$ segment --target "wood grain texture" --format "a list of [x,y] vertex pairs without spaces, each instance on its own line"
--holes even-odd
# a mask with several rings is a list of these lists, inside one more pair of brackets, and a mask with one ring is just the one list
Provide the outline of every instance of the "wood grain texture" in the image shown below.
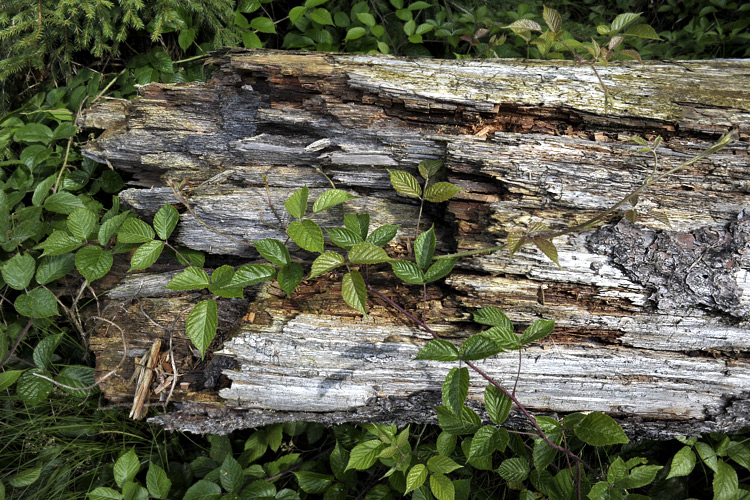
[[[227,50],[211,59],[218,69],[207,84],[149,85],[135,101],[107,101],[84,113],[81,126],[106,129],[83,152],[129,175],[132,187],[121,195],[126,205],[148,218],[164,203],[178,203],[165,180],[188,183],[184,194],[201,220],[236,239],[284,238],[283,202],[298,186],[309,185],[312,199],[329,186],[320,169],[341,188],[360,197],[345,204],[347,212],[370,212],[373,225],[401,223],[398,241],[388,248],[395,256],[407,253],[419,206],[390,189],[387,169],[415,170],[420,160],[439,159],[447,165],[447,179],[464,188],[453,201],[428,208],[424,222],[436,225],[439,252],[466,251],[503,244],[510,230],[541,222],[556,229],[580,222],[616,202],[649,177],[654,167],[652,156],[627,139],[632,134],[666,139],[659,151],[659,172],[671,168],[705,149],[733,125],[741,138],[716,155],[690,166],[640,197],[636,226],[617,217],[598,229],[555,239],[562,269],[534,249],[525,247],[512,259],[503,251],[464,259],[444,282],[428,289],[427,315],[441,334],[458,343],[477,329],[469,320],[472,310],[489,305],[500,307],[521,327],[542,316],[558,320],[554,334],[523,352],[518,392],[531,410],[548,413],[601,410],[618,418],[632,435],[659,437],[747,427],[750,404],[750,214],[743,211],[750,206],[750,64],[746,61],[681,61],[677,63],[613,64],[599,70],[615,99],[613,110],[603,110],[603,96],[590,69],[562,61],[440,61],[354,55]],[[127,335],[135,353],[166,333],[144,317],[171,318],[173,341],[180,343],[184,386],[175,392],[180,408],[154,420],[170,428],[218,433],[278,421],[432,421],[446,364],[413,360],[428,337],[374,299],[367,319],[347,308],[340,298],[337,274],[304,283],[289,300],[273,284],[250,289],[243,300],[226,301],[212,361],[204,366],[191,353],[176,316],[201,297],[163,291],[170,274],[140,273],[126,277],[109,295],[108,307],[131,326]],[[183,210],[174,242],[210,253],[208,265],[239,264],[258,258],[252,248],[214,233]],[[372,270],[372,284],[412,311],[419,307],[418,288],[392,282],[378,268]],[[91,340],[100,373],[117,364],[119,335],[100,328]],[[504,354],[481,365],[505,384],[514,385],[518,354]],[[131,398],[133,390],[111,381],[104,392],[116,402]],[[315,219],[324,227],[341,225],[339,208]],[[482,381],[474,377],[470,400],[480,407]]]

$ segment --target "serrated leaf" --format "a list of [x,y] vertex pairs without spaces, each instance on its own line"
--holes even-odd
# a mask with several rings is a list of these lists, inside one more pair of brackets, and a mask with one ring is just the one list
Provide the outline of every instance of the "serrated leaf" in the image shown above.
[[43,206],[46,210],[53,212],[68,215],[78,208],[84,208],[82,201],[74,195],[66,191],[62,191],[51,195],[45,199]]
[[455,367],[450,370],[445,379],[442,388],[442,399],[445,406],[452,411],[454,415],[460,418],[462,409],[468,393],[469,383],[469,375],[468,368],[464,367],[460,368]]
[[428,187],[425,192],[424,196],[427,201],[438,203],[446,201],[455,196],[455,195],[462,189],[448,182],[438,182]]
[[258,284],[266,281],[275,277],[276,273],[276,269],[271,266],[263,264],[247,264],[236,270],[228,286],[233,287],[243,287]]
[[240,464],[229,453],[225,458],[219,469],[219,480],[224,490],[230,493],[238,493],[243,486],[244,480],[243,470]]
[[423,464],[417,464],[411,468],[406,476],[406,489],[404,495],[422,486],[427,478],[428,474],[427,467]]
[[639,13],[624,13],[617,16],[611,24],[610,34],[616,33],[620,31],[640,18],[641,14]]
[[458,469],[462,467],[462,466],[458,464],[447,456],[437,455],[430,458],[427,462],[427,467],[430,472],[435,473],[446,474]]
[[328,272],[345,264],[345,260],[343,256],[336,252],[330,251],[326,251],[315,259],[311,267],[309,278],[313,278],[319,276]]
[[334,25],[330,12],[328,10],[321,8],[317,8],[309,13],[310,18],[314,21],[322,25]]
[[212,272],[211,279],[212,284],[222,287],[229,286],[234,276],[235,272],[231,266],[227,265],[223,265],[217,268]]
[[545,22],[549,28],[553,33],[557,33],[561,30],[562,24],[562,20],[560,14],[554,9],[548,8],[545,4],[543,7],[543,18]]
[[347,228],[330,228],[326,230],[332,243],[346,250],[350,250],[356,244],[361,243],[364,241],[359,233],[353,231]]
[[451,273],[458,259],[456,258],[442,258],[434,261],[430,266],[425,273],[425,280],[427,283],[436,281],[446,276]]
[[627,477],[615,483],[615,487],[625,489],[634,489],[643,487],[653,482],[656,476],[663,466],[653,465],[641,465],[630,470]]
[[105,487],[98,487],[87,494],[88,500],[120,500],[124,497],[121,493],[111,488]]
[[7,285],[16,290],[23,290],[28,287],[35,273],[36,265],[35,259],[28,253],[17,253],[3,265],[1,273],[3,279]]
[[122,488],[125,483],[134,479],[140,468],[140,463],[133,449],[131,449],[117,460],[114,466],[113,475],[118,486]]
[[221,487],[217,484],[209,480],[201,479],[194,483],[185,493],[182,500],[218,500],[221,496]]
[[542,252],[560,268],[562,268],[559,262],[557,250],[554,244],[549,240],[541,238],[537,238],[532,241]]
[[39,259],[35,275],[36,282],[41,285],[47,284],[65,276],[74,268],[74,258],[73,254],[68,253],[56,256],[46,256]]
[[429,267],[433,257],[436,244],[436,239],[433,225],[429,230],[422,233],[416,238],[414,250],[415,250],[415,260],[420,269],[424,270]]
[[609,416],[600,412],[592,412],[585,416],[578,426],[575,429],[575,435],[585,443],[594,446],[602,446],[628,443],[629,439],[625,434],[621,427]]
[[37,368],[33,368],[24,372],[17,381],[16,388],[16,392],[23,401],[31,406],[35,406],[45,400],[49,395],[53,387],[53,383],[49,381],[36,376],[34,374],[41,374],[49,377],[49,373],[43,370]]
[[57,179],[57,175],[55,174],[49,176],[39,183],[34,189],[32,197],[32,206],[41,206],[46,198],[50,195],[50,191]]
[[479,457],[488,455],[492,453],[496,450],[497,446],[498,428],[492,425],[485,425],[477,431],[471,441],[469,457]]
[[134,218],[126,218],[121,224],[118,230],[118,241],[121,243],[145,243],[154,239],[155,233],[151,226],[141,220]]
[[717,467],[712,483],[714,496],[714,500],[733,500],[738,498],[739,487],[738,476],[734,468],[722,460],[718,460]]
[[309,190],[307,186],[304,186],[293,193],[285,202],[285,207],[288,213],[297,219],[302,219],[306,213]]
[[348,30],[344,40],[345,42],[347,41],[359,39],[367,33],[366,29],[362,27],[355,27],[348,29]]
[[292,261],[288,250],[280,241],[273,239],[262,239],[256,241],[254,244],[256,249],[260,254],[263,257],[270,262],[279,266],[283,267],[287,265]]
[[15,383],[20,376],[26,370],[7,370],[4,372],[0,372],[0,391],[3,391]]
[[391,260],[387,253],[381,248],[365,241],[365,242],[355,244],[350,250],[348,255],[349,261],[353,264],[375,264],[389,261]]
[[33,361],[37,368],[42,369],[46,369],[51,359],[54,352],[62,338],[62,334],[56,334],[54,335],[49,335],[41,339],[34,348],[33,355]]
[[631,36],[644,39],[657,40],[662,40],[654,29],[654,28],[647,24],[640,24],[631,27],[623,34],[626,36]]
[[652,210],[647,214],[651,217],[665,225],[671,229],[672,227],[671,222],[668,216],[664,212],[657,210]]
[[527,477],[530,470],[528,461],[520,457],[512,457],[504,460],[496,471],[501,477],[507,481],[518,482],[524,481]]
[[90,283],[105,276],[111,268],[114,260],[112,253],[97,246],[85,246],[77,251],[75,255],[75,263],[76,267],[82,276]]
[[526,241],[526,239],[522,232],[518,229],[513,229],[508,233],[506,245],[509,251],[511,258],[521,247]]
[[474,312],[474,322],[485,325],[496,326],[508,330],[513,331],[513,326],[509,318],[499,309],[493,306],[489,306]]
[[[76,365],[66,365],[55,378],[56,382],[72,387],[85,388],[95,384],[94,371],[92,367]],[[72,389],[65,387],[64,390],[74,396],[84,398],[89,396],[94,389]]]
[[286,292],[287,296],[290,296],[295,290],[304,277],[304,271],[300,263],[293,262],[288,265],[280,269],[277,278],[280,287]]
[[42,467],[27,469],[16,474],[10,478],[8,482],[12,487],[17,488],[23,488],[31,485],[36,482],[39,478],[42,471]]
[[419,198],[422,194],[422,189],[415,177],[407,172],[394,170],[389,170],[391,184],[397,192],[405,196]]
[[696,451],[705,465],[711,469],[715,474],[718,469],[718,461],[716,453],[714,449],[708,444],[701,441],[697,441],[694,446]]
[[89,210],[84,208],[79,208],[72,211],[67,218],[67,228],[74,237],[80,240],[85,240],[96,228],[98,224],[98,216]]
[[415,359],[418,360],[453,361],[457,361],[459,352],[454,344],[446,340],[440,339],[432,339],[419,352]]
[[302,471],[300,472],[293,472],[298,482],[299,488],[303,491],[310,494],[319,494],[324,492],[333,482],[335,476],[309,471]]
[[255,17],[250,22],[250,27],[262,33],[267,33],[271,34],[276,33],[275,27],[275,23],[270,18],[266,17]]
[[[643,62],[641,57],[639,53],[635,50],[627,49],[622,50],[618,51],[616,55],[620,58],[624,56],[628,58],[636,60],[642,63]],[[646,148],[646,152],[650,149]],[[638,151],[641,152],[643,151]]]
[[532,20],[528,19],[519,19],[508,25],[503,27],[515,30],[538,31],[542,31],[541,26],[536,22]]
[[366,241],[381,247],[385,245],[391,241],[397,234],[400,225],[384,225],[377,228],[370,234],[366,237]]
[[365,214],[347,214],[344,218],[344,226],[361,237],[362,241],[364,241],[368,234],[369,229],[370,217],[366,212]]
[[455,415],[450,408],[443,405],[436,408],[438,420],[440,426],[443,431],[458,435],[469,434],[473,434],[481,425],[481,420],[474,410],[466,406],[462,406],[460,416]]
[[443,166],[443,162],[440,160],[425,160],[419,163],[418,168],[420,175],[425,179],[433,177],[439,173]]
[[192,309],[187,318],[185,327],[187,335],[201,354],[202,360],[205,356],[205,354],[211,342],[215,337],[218,325],[218,319],[217,304],[214,299],[208,299],[200,302]]
[[414,262],[399,260],[393,260],[391,263],[392,269],[395,275],[406,283],[415,284],[425,284],[425,276],[421,269]]
[[129,272],[136,270],[146,269],[152,265],[157,261],[163,250],[165,242],[157,240],[153,240],[140,246],[133,254],[131,260],[131,265]]
[[313,205],[313,212],[318,213],[325,210],[357,197],[339,189],[330,189],[323,192],[316,200]]
[[534,321],[523,333],[521,339],[521,344],[527,344],[543,338],[550,334],[554,330],[555,320],[548,320],[540,319]]
[[375,463],[380,452],[387,446],[379,440],[377,439],[364,442],[357,445],[351,450],[349,460],[345,470],[353,469],[358,470],[367,470]]
[[498,388],[490,383],[486,388],[484,394],[484,401],[487,412],[494,423],[501,426],[507,419],[513,404],[511,399]]
[[536,439],[532,453],[534,465],[538,470],[546,469],[554,460],[557,453],[557,450],[548,445],[543,439]]
[[349,306],[366,315],[367,315],[367,309],[366,305],[367,299],[366,287],[363,279],[361,275],[358,271],[354,270],[345,275],[342,282],[342,295],[345,301]]
[[459,352],[462,360],[469,361],[484,359],[495,355],[503,351],[491,338],[483,335],[475,335],[466,339],[462,344]]
[[23,316],[34,318],[44,318],[58,314],[57,306],[57,302],[54,294],[45,288],[36,288],[28,293],[20,295],[15,299],[14,304],[15,310]]
[[455,489],[451,480],[443,474],[431,474],[429,482],[430,484],[430,490],[437,500],[455,500]]
[[324,250],[324,242],[322,230],[313,220],[305,219],[294,221],[287,227],[287,233],[294,242],[302,249],[312,252],[322,253]]
[[208,275],[204,270],[191,266],[174,276],[165,288],[177,291],[197,289],[205,288],[209,286],[210,282]]
[[112,217],[102,222],[98,232],[98,241],[102,246],[107,245],[109,241],[116,233],[125,219],[127,218],[130,212],[128,211]]
[[146,477],[146,486],[150,495],[155,498],[162,499],[167,499],[172,484],[165,471],[160,467],[152,462],[150,462],[148,471]]
[[175,207],[169,204],[164,204],[154,216],[153,225],[157,234],[162,240],[166,240],[170,237],[176,226],[179,220],[179,214]]

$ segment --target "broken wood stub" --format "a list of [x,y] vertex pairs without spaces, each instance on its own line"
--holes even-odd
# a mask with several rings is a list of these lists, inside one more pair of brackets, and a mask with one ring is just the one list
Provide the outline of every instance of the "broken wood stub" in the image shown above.
[[[479,329],[470,321],[473,310],[490,305],[503,309],[520,328],[540,317],[557,319],[554,334],[523,352],[517,394],[532,412],[605,411],[619,420],[631,435],[652,437],[734,430],[749,426],[750,376],[748,318],[750,311],[750,175],[750,64],[746,61],[681,61],[677,63],[614,64],[598,69],[616,103],[607,111],[590,69],[561,61],[439,61],[370,56],[260,51],[225,51],[210,61],[218,68],[209,83],[148,85],[134,101],[107,101],[85,112],[80,125],[105,130],[83,153],[125,173],[133,187],[120,194],[124,204],[148,218],[165,203],[178,203],[166,180],[187,185],[182,194],[205,225],[184,210],[173,242],[208,253],[207,267],[244,264],[258,257],[251,246],[217,235],[208,226],[247,243],[263,238],[285,239],[284,199],[306,184],[312,200],[330,186],[320,169],[340,188],[360,197],[345,204],[346,213],[371,213],[371,227],[401,223],[399,236],[387,251],[407,256],[416,227],[419,203],[396,194],[390,186],[388,169],[414,172],[420,160],[443,160],[447,179],[463,189],[451,202],[429,206],[421,229],[435,223],[439,253],[458,252],[504,244],[509,231],[541,222],[555,229],[579,223],[618,202],[653,173],[653,157],[627,138],[636,133],[650,140],[662,134],[658,170],[665,171],[703,151],[731,127],[737,127],[740,139],[715,155],[687,167],[639,197],[636,225],[617,217],[600,228],[555,239],[562,270],[533,248],[525,247],[512,259],[503,251],[461,259],[452,275],[428,289],[426,316],[442,336],[459,342]],[[204,296],[163,290],[176,271],[129,274],[108,296],[106,305],[129,325],[128,343],[139,358],[156,338],[173,340],[180,379],[172,395],[179,409],[154,419],[169,428],[212,433],[283,421],[434,421],[434,409],[448,364],[413,360],[429,337],[371,295],[371,313],[366,319],[347,307],[340,298],[340,275],[332,274],[306,282],[288,299],[273,283],[249,289],[244,299],[221,300],[222,320],[208,369],[190,349],[179,314]],[[411,311],[421,308],[421,291],[387,276],[388,267],[370,269],[371,284]],[[100,329],[90,340],[100,374],[115,366],[123,352],[119,338]],[[519,355],[508,352],[480,365],[505,385],[515,384]],[[103,389],[114,402],[132,400],[134,388],[113,380]],[[315,218],[322,227],[341,226],[341,212],[337,208]],[[469,404],[480,407],[484,382],[473,377]]]

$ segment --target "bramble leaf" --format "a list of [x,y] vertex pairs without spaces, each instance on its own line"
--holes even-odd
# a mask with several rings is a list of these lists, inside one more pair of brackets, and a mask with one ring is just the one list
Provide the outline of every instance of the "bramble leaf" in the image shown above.
[[458,259],[456,258],[444,258],[435,260],[430,266],[425,273],[425,282],[431,282],[436,281],[446,276],[451,273]]
[[624,13],[617,16],[611,24],[610,35],[620,31],[640,18],[641,14],[639,13]]
[[555,320],[548,320],[540,319],[534,321],[523,333],[521,339],[521,344],[527,344],[542,339],[551,333],[554,330]]
[[379,453],[387,446],[378,439],[366,441],[355,446],[351,451],[349,461],[345,470],[353,469],[358,470],[366,470],[376,463]]
[[295,290],[304,277],[304,271],[300,263],[293,262],[288,265],[280,269],[277,278],[280,287],[286,292],[287,296],[290,296]]
[[192,342],[201,354],[202,360],[207,350],[217,331],[218,323],[218,317],[217,304],[214,299],[208,299],[200,302],[191,310],[186,321],[186,333]]
[[454,344],[446,340],[440,339],[432,339],[419,352],[415,359],[418,360],[453,361],[458,360],[459,351]]
[[436,244],[436,239],[433,225],[429,230],[422,233],[416,238],[415,245],[415,260],[420,269],[425,270],[429,267],[433,257]]
[[365,214],[347,214],[344,218],[344,226],[348,229],[361,237],[363,242],[367,237],[369,229],[370,217],[366,212]]
[[390,242],[397,234],[400,225],[384,225],[377,228],[370,233],[365,240],[377,246],[383,246]]
[[488,384],[485,390],[484,397],[485,406],[490,417],[496,425],[502,425],[507,419],[513,403],[511,399],[498,388],[492,384]]
[[67,253],[62,255],[41,257],[38,262],[35,278],[39,285],[45,285],[66,275],[74,268],[74,254]]
[[332,243],[341,248],[347,250],[351,250],[354,245],[358,243],[362,243],[364,241],[361,237],[359,233],[353,231],[347,228],[328,228],[326,230]]
[[326,251],[315,259],[311,267],[309,278],[313,278],[319,276],[345,264],[345,260],[343,256],[336,252],[330,251]]
[[462,189],[448,182],[438,182],[428,187],[424,194],[425,200],[436,203],[444,202],[454,197],[454,196]]
[[433,177],[441,170],[443,166],[443,162],[440,160],[425,160],[419,163],[418,168],[420,175],[425,179]]
[[503,329],[513,331],[513,326],[509,318],[499,309],[493,306],[489,306],[474,312],[474,322],[485,325],[496,326]]
[[557,250],[554,244],[549,240],[541,238],[533,239],[533,243],[551,260],[560,268],[562,267],[559,262]]
[[75,255],[75,263],[76,267],[82,276],[90,283],[105,276],[111,268],[114,260],[112,253],[97,246],[85,246],[77,251]]
[[469,375],[468,368],[464,367],[460,368],[454,367],[449,372],[444,381],[442,389],[442,399],[445,406],[453,412],[453,414],[460,418],[462,409],[468,393],[469,383]]
[[155,232],[147,223],[135,218],[128,218],[123,221],[118,230],[118,241],[121,243],[144,243],[153,240],[155,236]]
[[383,249],[368,242],[362,242],[354,245],[349,252],[348,256],[349,260],[352,264],[375,264],[389,261],[391,260],[387,253]]
[[229,284],[230,287],[243,287],[258,284],[273,278],[276,274],[276,269],[271,266],[264,264],[248,264],[242,266],[236,270]]
[[425,284],[425,278],[424,274],[414,262],[401,260],[393,260],[391,263],[392,269],[395,275],[406,283],[415,284]]
[[231,282],[235,272],[231,266],[227,265],[223,265],[217,268],[212,272],[211,279],[212,284],[216,285],[220,287],[224,287],[228,286]]
[[422,194],[422,189],[415,177],[407,172],[395,170],[389,170],[391,183],[397,192],[405,196],[419,198]]
[[609,416],[600,412],[592,412],[585,416],[578,426],[574,429],[575,435],[585,443],[594,446],[602,446],[628,443],[629,439],[625,434],[621,427]]
[[140,246],[133,254],[131,260],[131,266],[129,271],[145,269],[149,267],[157,261],[163,250],[164,246],[164,242],[159,240],[153,240]]
[[36,267],[36,262],[33,256],[28,253],[17,253],[3,265],[1,273],[3,279],[7,285],[16,290],[22,290],[29,286],[31,280],[34,276]]
[[67,218],[67,228],[74,237],[80,240],[85,240],[96,229],[98,222],[98,215],[85,208],[77,208],[70,213]]
[[357,197],[339,189],[330,189],[323,192],[316,200],[313,205],[313,212],[318,213]]
[[312,252],[322,253],[324,250],[324,242],[322,230],[314,221],[307,219],[293,221],[288,227],[287,232],[291,239],[299,246],[305,250]]
[[172,484],[165,471],[160,467],[152,462],[150,462],[146,478],[146,486],[151,496],[160,499],[167,499]]
[[518,482],[524,481],[527,477],[530,470],[529,464],[526,459],[519,457],[512,457],[504,460],[496,471],[501,477],[507,481]]
[[208,275],[205,271],[199,268],[190,266],[174,276],[167,285],[166,288],[172,290],[179,291],[205,288],[209,286],[210,282]]
[[285,207],[288,213],[297,219],[302,219],[306,213],[309,190],[307,186],[304,186],[293,193],[285,202]]
[[367,315],[367,310],[366,306],[367,298],[366,287],[363,279],[361,275],[358,271],[354,270],[345,275],[342,282],[342,295],[346,303],[351,307],[366,315]]
[[35,374],[50,376],[49,372],[37,368],[34,368],[24,371],[16,383],[16,391],[18,395],[23,401],[31,406],[35,406],[45,400],[49,395],[53,387],[53,383],[49,381],[36,376]]
[[157,234],[162,240],[166,240],[170,237],[176,226],[179,220],[179,214],[176,208],[169,204],[164,204],[154,216],[153,225]]
[[466,339],[462,344],[459,352],[462,360],[469,361],[484,359],[495,355],[503,351],[490,337],[479,334],[480,335],[474,335]]
[[555,9],[549,8],[545,5],[543,7],[543,17],[545,22],[549,28],[553,33],[557,33],[561,30],[562,24],[562,20],[560,15]]
[[404,495],[422,486],[427,478],[428,474],[427,467],[423,464],[416,464],[410,470],[406,477],[406,489]]
[[44,318],[58,314],[56,297],[53,293],[45,288],[36,288],[28,293],[20,295],[14,300],[14,309],[21,315],[33,318]]
[[258,240],[254,244],[256,249],[260,254],[263,257],[270,262],[279,266],[283,267],[287,265],[291,262],[291,258],[288,249],[279,241],[271,238]]

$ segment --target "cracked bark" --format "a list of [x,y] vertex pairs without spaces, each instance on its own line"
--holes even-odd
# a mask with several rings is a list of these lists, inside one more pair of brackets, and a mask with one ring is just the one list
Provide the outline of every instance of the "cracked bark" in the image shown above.
[[[740,140],[719,153],[686,169],[640,197],[636,226],[616,218],[598,230],[556,239],[562,270],[532,248],[524,248],[512,259],[500,252],[463,259],[444,283],[428,288],[428,319],[442,335],[458,342],[477,329],[469,320],[471,311],[489,305],[499,306],[521,327],[540,317],[557,319],[553,335],[524,351],[518,393],[531,411],[546,413],[600,410],[618,418],[630,435],[659,437],[748,427],[750,392],[748,313],[750,309],[750,213],[750,174],[747,168],[750,133],[750,64],[745,61],[682,61],[678,63],[614,64],[598,70],[616,97],[614,109],[607,114],[589,69],[565,62],[409,60],[368,56],[258,51],[225,51],[211,60],[218,69],[207,84],[148,85],[134,101],[109,100],[86,111],[80,125],[105,130],[83,153],[126,174],[132,187],[120,195],[127,207],[148,218],[165,202],[177,203],[165,180],[187,181],[189,201],[203,221],[244,242],[271,237],[284,239],[283,201],[299,186],[308,185],[313,200],[329,183],[315,168],[320,167],[338,186],[362,197],[347,203],[346,212],[370,212],[372,225],[402,223],[398,239],[388,250],[396,255],[406,253],[419,206],[390,190],[387,168],[414,171],[422,159],[443,159],[448,180],[464,188],[453,201],[429,208],[424,224],[436,224],[439,252],[465,251],[504,243],[508,230],[541,221],[555,229],[578,223],[618,201],[652,173],[651,157],[626,139],[633,134],[666,138],[658,153],[661,172],[704,150],[732,125],[739,127]],[[184,334],[185,310],[204,296],[163,290],[173,273],[152,271],[125,276],[104,299],[107,314],[128,328],[129,356],[141,356],[155,338],[172,338],[180,379],[174,395],[178,408],[151,420],[170,428],[201,432],[223,432],[285,420],[431,422],[447,364],[412,360],[428,337],[374,299],[367,319],[344,306],[335,274],[304,283],[289,300],[272,284],[249,289],[244,299],[220,300],[220,330],[206,364],[195,357]],[[209,253],[207,265],[240,264],[258,257],[251,248],[212,233],[183,210],[174,242]],[[119,333],[101,324],[90,337],[100,374],[112,369],[122,356]],[[370,273],[374,285],[407,308],[418,308],[416,288],[396,283],[375,267]],[[105,395],[115,403],[132,400],[131,366],[104,384]],[[511,352],[480,364],[486,371],[512,386],[518,357]],[[340,210],[315,218],[323,227],[340,226]],[[469,401],[478,407],[484,385],[474,377]],[[657,221],[667,214],[672,228]]]

